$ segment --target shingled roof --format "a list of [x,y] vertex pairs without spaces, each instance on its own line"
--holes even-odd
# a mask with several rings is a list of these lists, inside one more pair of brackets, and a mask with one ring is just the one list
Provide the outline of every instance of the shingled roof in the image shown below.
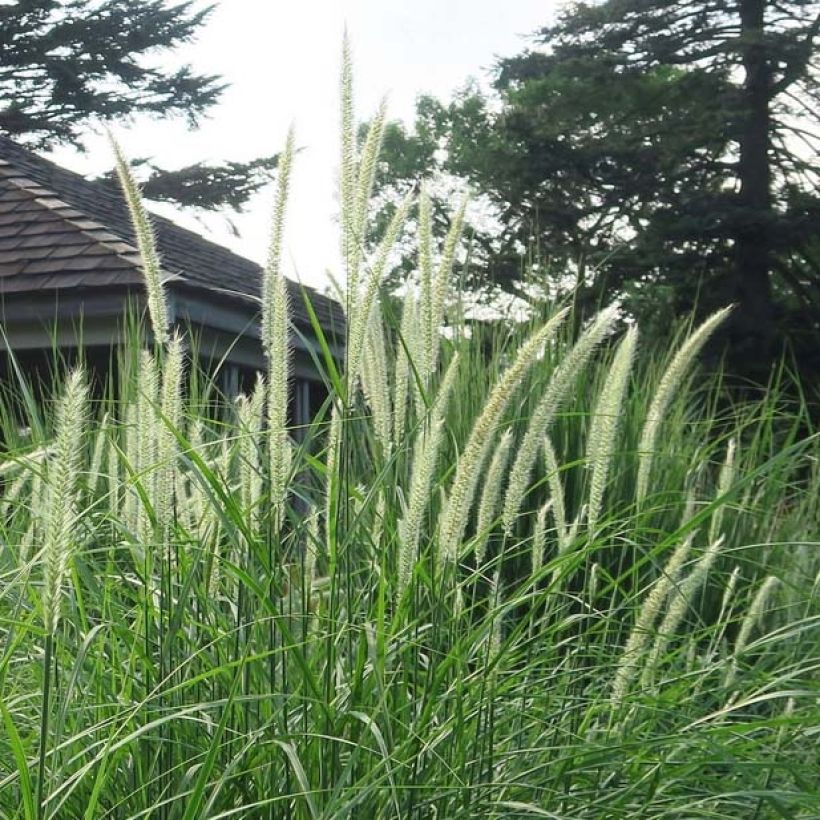
[[[81,289],[142,287],[141,265],[127,208],[119,191],[106,183],[90,181],[39,156],[0,135],[0,296],[77,288]],[[260,290],[261,266],[160,216],[152,215],[158,248],[167,279],[173,287],[190,288],[255,307]],[[344,324],[341,308],[335,301],[309,288],[304,288],[322,326],[339,330]],[[303,302],[302,286],[290,281],[292,317],[296,323],[307,327],[311,323]]]

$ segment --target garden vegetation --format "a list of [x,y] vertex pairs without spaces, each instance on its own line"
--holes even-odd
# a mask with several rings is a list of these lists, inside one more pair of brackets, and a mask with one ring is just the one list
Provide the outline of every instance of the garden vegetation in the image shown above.
[[[430,201],[424,188],[401,204],[372,258],[362,250],[385,119],[381,108],[359,152],[355,138],[350,60],[346,49],[342,85],[341,211],[346,351],[339,361],[315,322],[329,399],[305,429],[288,427],[289,309],[280,259],[294,136],[280,158],[271,247],[261,287],[262,334],[268,366],[250,394],[224,399],[198,367],[188,341],[171,328],[148,217],[119,148],[118,167],[144,258],[149,323],[120,358],[119,379],[97,395],[81,366],[63,375],[50,402],[36,403],[23,375],[4,390],[2,421],[8,448],[0,465],[0,815],[11,818],[389,818],[816,817],[818,696],[818,441],[782,367],[761,400],[729,402],[717,376],[698,371],[698,354],[731,308],[679,332],[665,350],[642,349],[640,333],[613,304],[580,327],[566,307],[533,304],[528,320],[503,326],[465,320],[451,287],[465,209],[459,202],[441,246],[433,236]],[[418,208],[417,280],[397,310],[379,290],[409,213]]]

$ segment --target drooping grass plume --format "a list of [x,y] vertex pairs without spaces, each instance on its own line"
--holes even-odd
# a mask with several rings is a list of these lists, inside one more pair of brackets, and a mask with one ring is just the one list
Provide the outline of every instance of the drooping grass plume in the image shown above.
[[692,609],[694,596],[703,584],[719,554],[724,541],[722,537],[710,544],[689,574],[673,588],[665,614],[658,628],[654,643],[644,664],[641,681],[644,686],[649,684],[662,657],[686,615]]
[[[433,282],[432,305],[432,326],[437,334],[444,321],[445,306],[459,243],[462,235],[467,207],[469,200],[466,195],[452,217],[450,227],[445,238],[437,271]],[[432,353],[431,370],[436,368],[438,346],[434,346]]]
[[354,300],[358,290],[359,238],[356,233],[357,194],[356,187],[356,148],[352,61],[349,35],[345,29],[342,47],[340,97],[341,101],[340,120],[341,147],[340,170],[340,201],[342,256],[345,267],[347,294]]
[[292,126],[288,132],[284,149],[279,157],[277,165],[277,179],[266,264],[262,274],[262,328],[261,335],[263,347],[269,360],[276,360],[282,346],[283,320],[287,321],[287,300],[288,296],[281,264],[282,248],[294,154],[295,134]]
[[407,294],[404,299],[395,363],[393,410],[394,414],[394,425],[393,440],[399,447],[403,440],[407,422],[408,404],[410,396],[411,360],[415,358],[414,353],[415,328],[417,316],[417,306],[416,301],[412,294]]
[[727,307],[715,313],[702,323],[687,339],[675,354],[663,375],[648,410],[639,445],[639,464],[636,491],[636,499],[640,505],[647,495],[656,444],[665,412],[675,393],[679,389],[690,366],[711,335],[730,313],[732,307]]
[[433,371],[434,348],[437,349],[439,328],[435,323],[434,306],[434,280],[432,253],[432,202],[426,185],[422,185],[418,200],[418,227],[419,315],[421,339],[420,359],[415,363],[425,387]]
[[439,536],[441,553],[445,560],[451,563],[456,561],[460,545],[482,468],[494,439],[496,428],[515,391],[547,341],[554,335],[569,311],[565,309],[556,314],[525,343],[520,347],[513,362],[505,371],[492,390],[480,414],[474,424],[467,442],[457,464],[455,477],[443,512]]
[[444,423],[442,419],[438,419],[423,427],[419,432],[414,450],[413,469],[411,476],[407,508],[398,528],[399,542],[397,562],[398,572],[397,597],[400,599],[410,582],[417,557],[420,530],[429,492],[429,488],[437,463],[438,452],[443,435]]
[[444,430],[444,415],[458,370],[458,355],[451,362],[443,378],[429,416],[418,432],[414,449],[412,471],[405,514],[399,524],[398,595],[402,595],[410,580],[417,553],[422,522],[428,503],[432,483],[440,453]]
[[543,396],[530,417],[526,432],[514,459],[504,503],[503,520],[505,533],[511,533],[517,515],[520,509],[537,456],[539,443],[543,441],[551,423],[560,409],[579,373],[595,349],[611,331],[617,315],[617,306],[611,306],[598,314],[589,327],[554,371]]
[[142,350],[139,355],[138,372],[135,384],[136,397],[128,403],[126,410],[126,446],[124,455],[127,465],[130,485],[127,492],[125,511],[125,523],[140,544],[136,553],[144,553],[144,546],[152,542],[152,527],[143,496],[151,500],[156,499],[157,464],[159,459],[158,444],[159,425],[157,411],[159,404],[159,375],[156,360],[148,350]]
[[381,149],[384,132],[387,109],[387,101],[384,97],[380,103],[369,127],[363,148],[358,173],[356,200],[356,209],[354,225],[355,234],[363,244],[367,223],[368,209],[375,180],[378,160]]
[[553,505],[553,499],[551,499],[539,508],[536,516],[532,539],[531,548],[530,573],[533,583],[537,583],[537,579],[543,565],[546,542],[547,526],[547,516],[550,509]]
[[559,555],[567,549],[569,541],[566,520],[566,506],[560,467],[555,451],[549,436],[545,436],[542,446],[543,449],[547,483],[549,489],[552,513],[555,522],[556,538]]
[[[717,490],[717,498],[722,498],[729,492],[734,482],[736,467],[736,454],[737,442],[733,437],[728,444],[725,459],[720,471]],[[709,537],[710,541],[715,541],[721,532],[726,501],[722,501],[713,514],[710,524]]]
[[475,542],[476,565],[480,567],[484,563],[486,548],[492,525],[497,513],[498,504],[503,487],[506,469],[509,459],[513,436],[512,430],[508,429],[501,436],[493,454],[484,482],[478,508],[477,519],[477,536]]
[[374,307],[368,327],[362,372],[362,386],[373,416],[374,430],[380,442],[384,455],[388,458],[392,448],[393,414],[392,413],[384,330],[381,319],[381,313],[378,303]]
[[261,374],[257,374],[256,383],[250,397],[241,394],[237,399],[237,418],[239,429],[238,451],[239,455],[239,483],[242,506],[252,521],[259,519],[261,512],[260,504],[262,495],[263,479],[263,470],[260,454],[260,444],[265,424],[265,408],[266,386],[264,378]]
[[182,395],[184,371],[184,342],[178,334],[174,334],[169,343],[162,371],[161,397],[159,410],[161,414],[156,426],[157,444],[157,466],[156,497],[152,501],[161,537],[165,538],[172,523],[173,514],[175,475],[177,471],[177,460],[178,449],[177,437],[182,425]]
[[588,525],[591,536],[595,533],[602,508],[612,454],[615,443],[624,399],[628,385],[638,337],[637,326],[631,326],[619,345],[605,383],[594,409],[590,428],[587,455],[591,470],[588,513]]
[[130,166],[118,144],[109,132],[109,139],[115,156],[117,173],[133,226],[143,267],[147,294],[147,302],[154,339],[160,345],[166,344],[168,340],[169,317],[164,289],[161,265],[157,250],[153,231],[148,214],[143,204],[138,186],[132,174]]
[[347,301],[353,315],[348,315],[347,365],[350,378],[354,379],[360,375],[361,357],[367,337],[367,327],[376,305],[379,289],[386,273],[390,255],[406,222],[409,211],[413,201],[413,194],[411,190],[403,199],[393,215],[378,248],[373,266],[360,300],[353,295]]
[[726,687],[732,686],[737,675],[738,660],[745,650],[753,631],[760,625],[767,610],[770,599],[781,584],[780,579],[773,575],[769,575],[759,587],[753,598],[748,610],[742,621],[733,646],[733,654],[725,683]]
[[639,611],[620,658],[612,684],[612,701],[614,707],[619,707],[627,696],[629,686],[641,662],[643,654],[652,636],[651,630],[671,590],[677,582],[681,570],[690,552],[695,533],[690,533],[672,553],[661,573],[650,589],[646,598]]
[[77,489],[86,422],[88,395],[83,370],[75,369],[67,378],[64,393],[58,403],[55,422],[55,450],[47,469],[47,511],[43,525],[44,532],[42,556],[43,582],[41,597],[43,627],[45,635],[38,774],[38,817],[43,817],[45,810],[46,752],[49,736],[51,673],[53,642],[61,612],[63,582],[77,541],[78,531]]
[[331,416],[327,439],[325,462],[326,466],[324,483],[325,491],[325,534],[328,550],[331,556],[335,554],[331,548],[334,541],[333,535],[336,525],[339,496],[341,489],[341,480],[339,468],[340,458],[340,448],[342,443],[343,411],[340,403],[337,399],[331,407]]

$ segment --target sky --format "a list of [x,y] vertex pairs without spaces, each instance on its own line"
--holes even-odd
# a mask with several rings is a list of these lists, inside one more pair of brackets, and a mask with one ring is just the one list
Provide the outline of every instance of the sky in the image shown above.
[[[286,273],[306,283],[319,286],[326,284],[325,271],[338,269],[337,201],[339,64],[342,34],[346,25],[352,44],[357,118],[367,120],[386,93],[390,118],[412,121],[416,96],[426,92],[445,99],[472,77],[484,82],[496,58],[520,52],[528,43],[528,35],[548,22],[559,0],[314,0],[310,2],[279,2],[275,0],[221,0],[195,42],[164,58],[170,66],[189,61],[198,72],[220,74],[230,86],[199,130],[191,131],[180,121],[139,122],[115,125],[112,129],[129,157],[151,157],[160,167],[179,167],[199,161],[246,160],[279,152],[292,122],[300,150],[294,168],[285,243]],[[273,191],[269,186],[250,202],[246,215],[228,214],[242,236],[234,236],[224,216],[211,216],[199,222],[164,205],[155,210],[258,262],[264,261]],[[89,137],[85,156],[64,148],[52,155],[57,162],[83,173],[98,173],[111,167],[110,151],[102,137]]]

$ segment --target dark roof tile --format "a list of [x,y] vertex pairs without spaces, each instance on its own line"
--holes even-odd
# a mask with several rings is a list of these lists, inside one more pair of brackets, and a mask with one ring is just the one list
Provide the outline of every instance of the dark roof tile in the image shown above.
[[14,261],[12,257],[16,257],[26,261],[34,261],[44,259],[51,256],[52,248],[47,246],[37,246],[24,245],[13,250],[4,252],[8,262]]
[[53,197],[47,196],[38,196],[35,200],[37,203],[45,207],[53,210],[64,209],[69,207],[66,203],[59,199]]
[[32,198],[30,193],[15,187],[8,187],[3,193],[2,197],[0,199],[5,202],[18,202],[24,200],[29,200]]
[[43,289],[57,288],[61,289],[82,286],[87,286],[91,284],[93,280],[89,278],[88,274],[84,272],[67,273],[62,272],[57,275],[48,276],[43,278],[41,282]]
[[10,250],[20,246],[24,242],[24,238],[19,236],[14,236],[6,237],[0,236],[0,250]]
[[12,265],[21,260],[21,254],[15,250],[8,250],[4,251],[0,251],[0,267],[8,265]]
[[79,229],[85,231],[92,231],[101,230],[102,226],[97,222],[82,218],[70,219],[72,224]]
[[0,214],[9,214],[14,212],[20,203],[16,200],[6,200],[0,197]]
[[20,237],[35,236],[53,233],[61,233],[59,219],[50,219],[37,221],[25,227],[20,233]]
[[54,259],[64,258],[69,258],[81,254],[87,249],[87,245],[84,243],[78,242],[74,244],[67,244],[61,241],[59,245],[53,248],[50,257]]
[[[25,268],[25,261],[19,260],[15,262],[5,263],[0,266],[0,279],[4,279],[8,277],[12,277],[17,275]],[[2,290],[6,290],[5,285]]]
[[[54,251],[56,248],[57,244],[63,242],[67,236],[65,233],[59,233],[56,231],[38,235],[27,235],[21,236],[22,244],[18,247],[27,249],[44,247]],[[83,243],[85,244],[89,243],[87,239]]]
[[134,249],[132,245],[125,243],[116,235],[102,229],[86,230],[86,234],[91,237],[94,241],[102,243],[117,243],[121,245],[125,245],[129,250],[133,251]]
[[45,259],[41,261],[36,261],[26,265],[25,272],[29,274],[58,273],[64,271],[86,271],[105,266],[110,267],[110,260],[103,256],[91,257],[84,254],[78,257],[67,259]]
[[17,215],[13,213],[0,215],[0,233],[3,235],[13,235],[22,229],[24,226]]
[[[29,294],[35,289],[39,291],[78,287],[89,288],[112,286],[121,287],[125,286],[129,289],[141,289],[143,285],[142,279],[136,271],[118,271],[98,270],[82,272],[65,272],[54,274],[43,274],[33,277],[26,272],[22,272],[22,264],[19,270],[4,275],[5,268],[0,269],[0,293],[5,294],[20,293]],[[38,287],[33,288],[32,279],[36,280]]]

